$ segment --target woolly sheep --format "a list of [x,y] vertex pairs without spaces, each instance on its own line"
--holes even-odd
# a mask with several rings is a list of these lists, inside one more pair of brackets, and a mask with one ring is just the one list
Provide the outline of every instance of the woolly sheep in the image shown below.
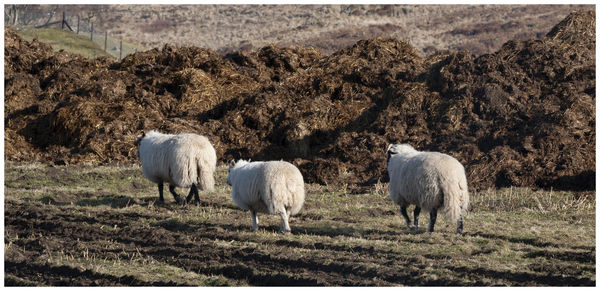
[[[418,215],[422,209],[430,213],[430,220],[427,232],[433,232],[438,209],[442,209],[447,220],[457,224],[457,233],[461,235],[463,228],[463,214],[467,209],[469,202],[469,197],[464,167],[454,158],[448,155],[436,152],[421,152],[416,150],[408,144],[390,144],[387,150],[388,157],[387,166],[390,179],[389,186],[389,193],[392,200],[401,207],[401,212],[409,228],[418,229]],[[412,226],[406,211],[407,205],[416,205],[414,212],[414,225]]]
[[[177,203],[187,204],[193,195],[195,199],[195,204],[199,203],[198,188],[203,191],[214,191],[214,174],[216,166],[216,152],[206,137],[189,133],[175,135],[171,134],[165,134],[155,131],[151,131],[138,136],[134,143],[138,147],[138,156],[142,164],[142,170],[145,177],[149,180],[158,184],[160,202],[164,202],[163,193],[163,182],[169,183],[169,189]],[[175,191],[175,187],[191,188],[186,200],[182,201]]]
[[294,165],[283,161],[251,162],[243,160],[237,162],[231,161],[228,171],[227,182],[232,188],[232,197],[236,205],[245,210],[250,210],[252,221],[252,231],[258,230],[258,223],[257,212],[281,215],[282,224],[280,232],[287,233],[291,231],[288,222],[289,217],[298,213],[303,205],[305,197],[303,177],[299,170]]

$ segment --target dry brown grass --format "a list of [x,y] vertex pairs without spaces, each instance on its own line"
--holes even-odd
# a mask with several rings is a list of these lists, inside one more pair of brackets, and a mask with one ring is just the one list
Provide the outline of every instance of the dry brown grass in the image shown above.
[[[259,231],[250,232],[250,215],[233,204],[229,185],[225,185],[226,167],[218,167],[216,175],[216,192],[201,194],[201,207],[175,205],[168,195],[165,204],[157,204],[156,186],[143,179],[139,166],[117,167],[50,167],[38,164],[22,164],[9,162],[6,166],[5,205],[5,284],[10,285],[295,285],[356,285],[547,286],[595,285],[595,201],[593,193],[544,191],[521,188],[492,189],[471,193],[472,207],[465,219],[465,236],[454,235],[455,226],[439,218],[436,233],[408,230],[387,193],[387,184],[379,183],[363,193],[349,193],[344,186],[306,184],[307,199],[301,213],[291,218],[292,235],[278,234],[279,218],[261,213]],[[427,224],[427,215],[421,217],[422,228]]]
[[259,48],[269,44],[276,44],[282,46],[316,47],[330,53],[353,44],[359,40],[381,36],[389,36],[408,41],[420,51],[430,54],[438,50],[453,49],[467,49],[476,54],[489,53],[495,51],[505,42],[511,39],[521,40],[541,37],[573,10],[580,9],[593,10],[595,6],[587,5],[117,5],[99,6],[73,5],[68,8],[70,14],[82,13],[95,8],[97,24],[111,34],[141,44],[148,49],[162,46],[166,44],[191,45],[210,48],[220,51]]

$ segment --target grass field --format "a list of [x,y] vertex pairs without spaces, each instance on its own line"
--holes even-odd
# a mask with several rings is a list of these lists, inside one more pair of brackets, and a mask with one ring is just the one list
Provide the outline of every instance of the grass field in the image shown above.
[[[133,285],[246,285],[381,286],[398,285],[421,286],[592,286],[596,285],[595,266],[595,193],[537,191],[512,188],[471,193],[472,209],[465,218],[465,235],[454,235],[455,227],[439,216],[435,234],[423,232],[429,215],[421,214],[421,231],[409,231],[387,194],[387,184],[377,184],[365,193],[354,193],[345,186],[306,185],[307,195],[303,211],[289,221],[293,234],[279,235],[280,219],[275,216],[259,214],[260,229],[252,233],[250,214],[239,209],[232,203],[230,188],[225,182],[227,168],[218,166],[215,193],[202,193],[200,206],[181,206],[175,204],[171,195],[165,190],[165,204],[157,203],[158,194],[155,186],[143,178],[139,166],[51,166],[5,162],[5,285],[95,285],[110,286]],[[188,189],[178,189],[181,195]]]
[[[94,58],[102,56],[107,56],[115,59],[119,59],[119,40],[112,37],[107,37],[107,51],[104,50],[104,35],[94,35],[93,42],[90,38],[90,34],[78,34],[64,30],[47,28],[42,28],[38,29],[30,27],[20,27],[16,30],[26,41],[31,41],[35,38],[40,41],[51,45],[54,51],[65,50],[65,51],[81,55],[88,58]],[[123,40],[123,58],[127,55],[135,52],[139,49],[137,45]]]

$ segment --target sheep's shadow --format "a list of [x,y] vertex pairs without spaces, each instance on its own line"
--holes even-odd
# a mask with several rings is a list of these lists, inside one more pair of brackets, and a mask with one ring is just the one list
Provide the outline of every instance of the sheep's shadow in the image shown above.
[[69,201],[63,201],[57,200],[53,197],[47,195],[37,199],[35,199],[45,204],[49,204],[58,206],[62,206],[69,205],[73,204],[77,206],[88,206],[95,207],[103,205],[111,206],[109,207],[113,208],[125,208],[136,204],[140,204],[134,198],[122,195],[114,195],[104,196],[92,198],[87,198],[81,199],[75,202]]
[[93,207],[102,205],[106,205],[112,208],[125,208],[133,205],[138,204],[134,198],[122,195],[117,195],[113,196],[105,196],[94,198],[90,198],[82,199],[76,202],[75,205],[80,206],[91,206]]
[[[194,199],[192,198],[189,203],[177,203],[170,195],[168,199],[166,196],[164,201],[160,201],[158,197],[149,196],[147,197],[138,198],[139,202],[140,201],[139,205],[143,206],[147,206],[152,205],[156,207],[166,208],[170,210],[176,210],[177,208],[184,209],[188,207],[200,207],[219,208],[223,208],[235,210],[240,210],[239,208],[231,204],[215,202],[211,201],[203,200],[202,196],[200,196],[200,201],[196,203]],[[183,199],[187,198],[184,196],[179,196]]]
[[[112,208],[124,208],[136,205],[147,207],[151,205],[155,207],[165,208],[171,210],[184,209],[188,207],[213,207],[236,209],[237,211],[238,208],[225,204],[213,202],[201,201],[196,204],[193,198],[189,203],[177,203],[174,199],[170,199],[165,197],[165,201],[160,201],[158,197],[152,197],[152,196],[136,198],[122,195],[110,195],[98,197],[82,199],[74,203],[78,206],[91,206],[93,207],[102,205],[106,205]],[[71,203],[64,203],[56,201],[53,198],[45,196],[40,200],[47,204],[49,203],[57,205],[65,205]]]
[[193,201],[192,199],[192,203],[188,204],[177,203],[172,197],[173,196],[169,196],[169,198],[165,197],[164,201],[160,201],[158,195],[157,197],[149,196],[145,197],[139,198],[140,202],[139,205],[144,206],[150,206],[164,208],[170,210],[175,210],[178,208],[183,208],[189,205],[193,205]]
[[[219,233],[213,231],[219,228],[228,232],[236,232],[251,231],[251,226],[240,225],[230,224],[223,224],[213,223],[205,221],[197,224],[186,223],[178,221],[177,219],[172,218],[170,219],[162,220],[151,224],[151,226],[164,228],[169,231],[178,232],[196,232],[200,237],[204,237],[213,239],[215,238],[224,239],[229,237],[222,233]],[[260,227],[259,231],[262,229],[270,229],[267,225],[266,227]]]
[[389,238],[390,239],[397,238],[403,235],[418,234],[424,233],[425,231],[421,229],[417,231],[407,229],[398,231],[371,229],[360,229],[347,226],[342,227],[336,226],[292,226],[292,234],[300,234],[322,236],[327,236],[333,238],[341,236],[352,237],[359,237],[372,236]]
[[181,231],[186,232],[191,232],[195,231],[199,228],[198,227],[190,225],[191,224],[181,222],[176,219],[172,218],[170,219],[164,220],[152,223],[150,223],[150,226],[155,227],[161,227],[167,230],[177,232]]
[[44,204],[50,205],[63,206],[71,204],[71,202],[57,201],[54,197],[46,195],[38,199],[25,198],[21,199],[25,201],[30,201],[35,200],[39,201]]

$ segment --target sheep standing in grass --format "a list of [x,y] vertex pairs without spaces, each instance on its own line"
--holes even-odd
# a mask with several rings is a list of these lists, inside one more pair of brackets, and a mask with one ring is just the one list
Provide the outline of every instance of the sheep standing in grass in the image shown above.
[[[158,184],[160,202],[164,202],[163,193],[163,182],[169,183],[169,189],[177,203],[187,204],[193,195],[195,199],[195,204],[199,203],[198,188],[203,191],[214,191],[214,174],[216,166],[216,152],[206,137],[194,134],[163,134],[156,131],[151,131],[138,137],[134,144],[139,145],[138,156],[141,161],[143,174],[149,180]],[[186,200],[182,201],[175,191],[175,187],[191,188]]]
[[236,163],[232,160],[228,170],[227,183],[232,186],[232,197],[236,205],[245,210],[250,210],[252,218],[252,230],[258,230],[258,223],[257,212],[260,212],[280,215],[282,223],[281,232],[288,233],[291,231],[288,222],[289,217],[298,213],[303,205],[305,197],[303,177],[298,169],[293,165],[287,162],[281,161],[257,162],[250,162],[241,160]]
[[[418,215],[422,209],[430,213],[430,220],[427,232],[433,232],[438,209],[442,210],[447,220],[457,224],[457,233],[462,233],[463,227],[463,214],[467,209],[469,202],[469,197],[464,166],[454,158],[448,155],[436,152],[421,152],[406,144],[394,144],[387,147],[388,156],[387,167],[390,179],[389,186],[389,193],[392,200],[401,207],[401,213],[405,219],[408,227],[418,229]],[[406,211],[407,205],[416,205],[414,212],[414,225],[412,225]]]

